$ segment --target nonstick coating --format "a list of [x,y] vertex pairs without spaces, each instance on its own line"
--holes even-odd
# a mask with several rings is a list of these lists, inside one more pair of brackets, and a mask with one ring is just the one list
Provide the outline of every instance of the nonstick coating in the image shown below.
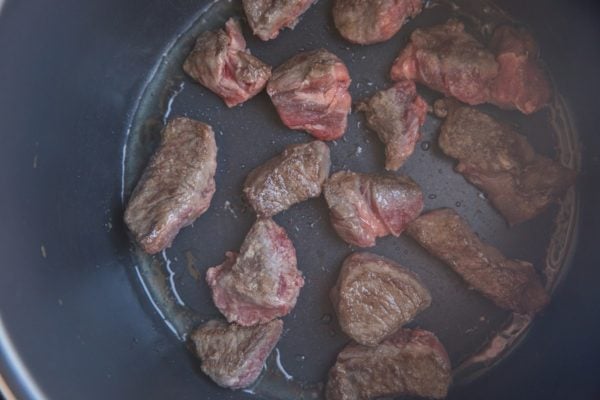
[[[149,299],[137,276],[153,282],[133,251],[122,222],[121,177],[124,144],[146,136],[150,141],[135,158],[128,152],[132,176],[137,174],[155,143],[170,96],[182,80],[174,48],[192,45],[186,30],[201,27],[201,15],[208,2],[184,0],[79,1],[7,0],[0,12],[0,118],[2,125],[0,152],[0,217],[0,253],[4,256],[0,276],[0,390],[21,399],[251,399],[243,392],[224,391],[204,377],[184,344],[170,330]],[[600,223],[598,182],[600,178],[600,138],[597,134],[600,55],[596,1],[497,0],[518,20],[527,23],[539,40],[544,57],[572,113],[581,142],[582,161],[578,187],[580,221],[571,265],[547,309],[536,320],[524,342],[504,361],[477,380],[452,387],[449,399],[600,399],[600,290],[600,255],[597,250]],[[283,128],[264,94],[238,109],[226,111],[213,95],[185,79],[183,90],[173,101],[172,115],[186,113],[221,128],[219,189],[211,211],[178,237],[174,249],[167,251],[183,301],[194,308],[194,314],[162,313],[181,329],[215,315],[202,280],[190,279],[185,254],[190,250],[193,275],[222,260],[224,250],[236,250],[252,221],[251,213],[242,209],[239,184],[248,170],[282,149],[286,143],[309,140],[307,136]],[[277,373],[259,388],[276,396],[294,391],[309,393],[297,384],[306,382],[310,390],[321,379],[345,339],[334,324],[320,318],[331,310],[325,295],[344,256],[351,251],[331,232],[321,198],[293,208],[276,219],[288,228],[301,256],[300,267],[309,279],[294,313],[285,320],[287,330],[279,348],[283,365],[296,378],[290,384]],[[482,236],[511,256],[526,259],[542,266],[556,208],[538,220],[511,231],[473,188],[451,171],[452,163],[433,146],[428,152],[419,147],[404,171],[420,182],[426,194],[427,207],[456,206]],[[470,323],[476,309],[488,311],[499,321],[505,317],[485,301],[445,275],[443,267],[406,238],[385,238],[373,251],[393,258],[419,273],[434,293],[434,306],[414,324],[434,330],[450,350],[455,364],[471,352],[474,338],[492,332]],[[415,25],[435,22],[427,16],[412,22],[391,42],[362,49],[341,42],[334,30],[322,31],[317,22],[329,19],[328,2],[322,0],[302,21],[295,32],[286,32],[275,42],[259,43],[246,32],[252,52],[276,65],[299,49],[291,38],[304,32],[305,47],[324,44],[354,67],[352,92],[356,100],[385,84],[388,65]],[[373,134],[358,126],[359,117],[352,116],[347,141],[331,145],[337,170],[345,166],[364,171],[381,171],[382,148]],[[513,120],[541,152],[552,154],[555,141],[540,129],[529,129],[524,117]],[[206,22],[213,29],[223,22],[227,12]],[[161,312],[170,296],[152,296]],[[149,117],[145,135],[135,132],[144,116]],[[425,135],[433,144],[434,120],[429,120]],[[249,142],[253,135],[274,140],[275,144]],[[419,167],[432,163],[441,168],[443,178],[436,178],[437,169]],[[317,246],[311,246],[313,228],[321,235]],[[467,305],[463,313],[452,308],[461,301]],[[239,218],[223,208],[227,200]],[[164,61],[171,63],[165,72],[160,72]],[[361,145],[360,161],[353,156]],[[163,274],[160,264],[153,271]]]
[[[183,229],[169,249],[152,258],[136,250],[134,271],[130,274],[146,301],[147,290],[164,318],[166,328],[183,341],[191,329],[210,318],[222,318],[214,306],[204,279],[207,268],[222,263],[226,251],[237,250],[256,216],[244,202],[241,191],[245,177],[251,170],[282,151],[286,145],[312,140],[307,134],[286,128],[281,122],[267,94],[263,92],[241,106],[228,109],[219,98],[184,75],[181,66],[199,32],[221,28],[229,16],[244,17],[239,3],[220,1],[211,5],[173,43],[173,47],[163,53],[161,63],[149,83],[134,117],[125,153],[124,198],[130,193],[160,138],[160,131],[170,117],[184,115],[211,124],[215,130],[218,149],[217,190],[209,210],[190,227]],[[277,365],[277,351],[270,359],[266,376],[251,390],[266,398],[295,400],[302,392],[306,399],[316,395],[339,351],[349,340],[337,324],[328,294],[336,279],[343,259],[357,249],[344,243],[332,230],[324,198],[308,200],[273,218],[286,229],[296,248],[299,268],[304,274],[306,282],[295,308],[285,319],[285,333],[277,346],[283,371]],[[571,189],[562,205],[560,224],[555,223],[558,206],[531,221],[510,229],[481,192],[452,170],[455,162],[444,155],[436,144],[440,121],[430,115],[423,130],[423,136],[413,155],[399,172],[413,178],[423,189],[426,211],[442,207],[451,207],[465,217],[484,240],[497,246],[508,256],[533,262],[541,272],[547,264],[560,269],[574,243],[573,234],[577,220],[577,194]],[[252,53],[271,65],[277,66],[298,52],[323,47],[338,55],[347,64],[353,82],[350,89],[354,102],[359,101],[390,85],[388,76],[391,64],[416,27],[443,23],[451,16],[461,18],[474,33],[486,40],[494,23],[511,22],[510,18],[488,3],[479,1],[429,2],[425,11],[386,43],[370,46],[351,45],[340,37],[331,22],[331,2],[321,0],[307,12],[293,31],[284,31],[276,40],[265,43],[254,37],[246,26],[244,33]],[[467,287],[455,273],[424,251],[409,237],[380,239],[370,251],[390,258],[417,273],[432,293],[432,306],[417,317],[410,325],[433,331],[445,346],[455,368],[486,345],[506,324],[511,315]],[[579,158],[576,134],[571,127],[566,110],[559,99],[553,107],[531,116],[524,116],[517,112],[504,112],[489,106],[481,108],[512,124],[529,138],[538,151],[556,157],[556,148],[564,163],[578,169]],[[361,114],[351,113],[345,137],[329,144],[332,155],[332,171],[345,170],[384,173],[383,144],[366,128]],[[419,87],[430,105],[440,95]],[[454,378],[457,385],[473,377],[460,371]],[[555,279],[551,277],[547,287],[553,288]],[[286,373],[295,378],[286,383]],[[201,374],[198,379],[211,382]],[[553,235],[555,244],[549,249]]]

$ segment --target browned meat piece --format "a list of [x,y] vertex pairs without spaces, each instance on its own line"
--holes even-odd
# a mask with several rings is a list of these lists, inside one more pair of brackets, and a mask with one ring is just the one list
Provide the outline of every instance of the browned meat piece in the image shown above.
[[362,247],[374,246],[376,238],[390,235],[399,236],[405,228],[407,224],[419,215],[423,207],[423,199],[421,191],[417,184],[409,178],[404,176],[362,174],[346,171],[341,171],[334,174],[326,182],[324,186],[324,195],[330,210],[331,219],[333,226],[341,238],[348,243]]
[[225,30],[221,29],[215,32],[205,32],[199,36],[193,49],[184,62],[183,68],[188,75],[221,97],[229,108],[244,102],[257,94],[263,89],[271,75],[271,67],[254,57],[246,48],[246,43],[239,24],[235,19],[229,19],[225,26]]
[[374,346],[409,322],[419,313],[431,305],[431,297],[428,291],[421,283],[416,275],[393,261],[370,253],[352,253],[344,262],[335,287],[332,288],[330,295],[333,304],[342,330],[358,343],[369,346]]
[[124,217],[125,222],[137,242],[146,253],[153,254],[161,251],[169,246],[181,228],[190,224],[207,210],[216,188],[214,177],[217,163],[216,158],[217,149],[212,128],[204,123],[185,118],[175,118],[164,128],[160,146],[148,164],[129,201]]
[[411,35],[410,42],[394,62],[391,71],[391,78],[395,81],[406,79],[416,81],[438,91],[472,105],[483,103],[489,100],[489,88],[498,74],[498,65],[493,54],[489,51],[479,42],[464,30],[464,24],[455,20],[449,20],[446,24],[422,29],[415,30]]
[[385,169],[395,171],[399,169],[413,152],[416,144],[420,137],[420,127],[424,124],[428,107],[425,101],[417,94],[415,84],[411,81],[404,80],[397,83],[389,89],[377,92],[373,97],[358,105],[358,110],[365,112],[368,127],[376,132],[381,140],[386,146],[386,160]]
[[310,143],[293,145],[286,148],[283,153],[261,165],[249,174],[244,185],[244,194],[253,208],[260,217],[269,217],[287,209],[292,205],[320,195],[322,190],[322,185],[329,175],[331,162],[329,147],[321,141],[314,141]]
[[295,248],[284,230],[271,219],[259,219],[255,223],[242,244],[239,254],[231,252],[226,253],[226,259],[222,265],[208,269],[206,279],[212,291],[213,300],[218,309],[223,313],[229,322],[235,322],[244,326],[250,326],[259,323],[264,323],[288,314],[295,305],[300,289],[305,284],[302,274],[298,271]]
[[351,97],[348,90],[351,81],[347,68],[338,57],[323,49],[298,54],[277,68],[268,83],[267,90],[284,124],[292,129],[303,130],[321,140],[334,140],[340,138],[345,132],[347,125],[347,117],[351,108]]
[[264,41],[276,38],[280,30],[287,27],[293,29],[297,23],[299,18],[312,4],[315,0],[243,0],[243,7],[249,24],[254,34]]
[[333,9],[333,15],[335,26],[343,37],[351,42],[361,44],[371,44],[386,41],[399,31],[408,18],[414,17],[422,11],[422,0],[336,0]]
[[451,100],[441,100],[435,103],[436,113],[441,116],[448,115],[441,128],[439,143],[442,150],[448,155],[459,160],[455,169],[471,182],[487,194],[490,200],[511,225],[523,222],[536,216],[559,198],[575,181],[575,172],[544,156],[537,154],[525,138],[510,127],[475,109],[461,105]]
[[240,389],[251,385],[259,376],[267,358],[277,343],[282,333],[283,325],[282,320],[275,320],[268,323],[246,328],[236,324],[228,324],[222,321],[212,320],[201,326],[191,334],[191,340],[197,356],[201,359],[201,370],[215,382],[222,387],[233,389]]
[[369,347],[353,343],[347,346],[339,353],[335,364],[330,371],[326,389],[326,400],[363,400],[374,399],[386,396],[398,396],[407,395],[441,399],[446,396],[451,380],[451,365],[445,349],[433,333],[422,330],[402,329],[376,347]]
[[491,49],[496,55],[496,59],[499,64],[499,73],[491,88],[491,102],[503,108],[511,109],[516,108],[526,114],[531,114],[549,103],[552,93],[548,78],[538,61],[539,51],[536,43],[531,35],[523,29],[519,29],[509,26],[500,26],[494,33],[491,43]]
[[423,215],[418,218],[409,225],[407,233],[418,241],[426,250],[446,263],[466,281],[469,285],[496,303],[499,307],[526,314],[534,314],[546,305],[549,299],[532,264],[524,261],[508,259],[495,248],[482,242],[463,219],[452,209],[439,209]]
[[455,20],[449,20],[446,24],[423,29],[417,29],[411,36],[410,42],[394,62],[391,71],[392,80],[410,79],[424,84],[433,89],[471,105],[489,102],[507,109],[517,109],[526,114],[531,114],[547,104],[552,96],[549,80],[538,59],[538,47],[531,35],[524,30],[508,26],[502,26],[496,29],[490,44],[491,51],[487,50],[481,43],[464,31],[464,24]]

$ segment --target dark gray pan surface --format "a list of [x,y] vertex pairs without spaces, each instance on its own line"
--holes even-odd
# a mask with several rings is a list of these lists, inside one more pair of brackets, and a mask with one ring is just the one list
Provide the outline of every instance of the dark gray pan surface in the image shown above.
[[[64,0],[58,3],[41,0],[6,0],[0,10],[0,116],[2,123],[0,154],[0,213],[2,224],[0,231],[0,391],[24,400],[65,399],[175,399],[182,400],[251,399],[246,393],[224,391],[199,373],[197,361],[168,329],[144,293],[134,267],[140,260],[131,256],[131,246],[122,222],[123,206],[120,195],[123,146],[133,113],[139,109],[140,96],[150,100],[145,88],[164,50],[169,48],[190,22],[198,19],[207,0]],[[567,99],[580,135],[582,160],[577,192],[580,206],[577,241],[572,262],[547,309],[536,320],[522,344],[490,372],[466,385],[453,385],[448,400],[563,399],[600,399],[600,307],[598,238],[600,234],[600,164],[597,97],[600,92],[600,50],[598,46],[600,6],[596,0],[496,0],[503,7],[532,27],[562,93]],[[286,336],[282,355],[284,365],[302,378],[292,360],[298,347]],[[295,334],[299,345],[319,346],[324,336],[305,330]],[[525,243],[502,247],[510,255],[527,252]],[[218,243],[212,236],[197,244],[205,249]],[[176,280],[186,273],[175,260]],[[318,367],[317,362],[303,364],[304,378],[310,368]],[[538,138],[534,144],[541,149],[545,141]],[[508,236],[498,236],[498,240],[513,240]],[[429,261],[432,270],[442,267]],[[303,339],[302,335],[313,335],[314,340]]]
[[[136,253],[130,275],[145,302],[148,292],[165,319],[165,331],[183,339],[187,331],[203,321],[219,316],[204,280],[205,269],[222,262],[225,251],[238,249],[255,217],[240,197],[242,184],[249,171],[281,151],[286,145],[311,140],[307,134],[289,130],[281,122],[265,92],[241,106],[228,110],[218,97],[183,75],[181,64],[199,31],[219,28],[229,16],[244,16],[236,2],[221,1],[213,4],[189,27],[182,27],[181,37],[174,38],[172,49],[157,57],[158,69],[145,91],[133,120],[126,151],[123,195],[126,199],[158,141],[162,127],[169,117],[183,115],[211,124],[215,130],[218,148],[217,191],[209,211],[178,235],[172,248],[154,257]],[[303,386],[308,395],[323,381],[339,350],[349,340],[338,328],[327,294],[336,279],[341,262],[353,249],[336,236],[330,225],[325,201],[321,198],[302,203],[276,216],[275,220],[285,227],[296,247],[300,268],[306,279],[297,306],[285,320],[284,334],[278,346],[283,367],[294,379],[287,383],[272,356],[267,373],[254,391],[272,398],[296,398]],[[467,219],[484,240],[495,245],[508,256],[533,262],[541,272],[546,266],[559,267],[565,262],[574,240],[572,236],[577,214],[577,198],[572,190],[561,208],[555,207],[534,220],[510,229],[481,193],[453,171],[453,161],[442,154],[436,143],[439,121],[429,115],[421,142],[400,172],[411,176],[424,190],[426,210],[451,206]],[[346,61],[352,78],[351,93],[355,102],[389,85],[388,73],[392,62],[414,28],[443,22],[452,15],[460,17],[476,35],[490,32],[487,23],[505,19],[495,8],[472,10],[465,1],[457,1],[458,9],[432,2],[424,12],[386,43],[363,47],[349,44],[338,35],[331,21],[330,2],[322,0],[307,12],[294,31],[284,31],[276,40],[264,43],[252,36],[245,24],[244,33],[252,53],[275,67],[299,51],[325,47]],[[393,259],[417,273],[432,292],[433,304],[411,324],[433,331],[445,345],[455,367],[478,351],[511,317],[471,290],[448,268],[427,254],[408,237],[387,237],[378,241],[377,246],[369,250]],[[487,106],[481,108],[514,124],[542,153],[560,157],[568,166],[577,167],[579,163],[575,135],[559,98],[553,107],[529,117]],[[334,171],[345,169],[363,172],[383,172],[383,147],[374,134],[366,129],[362,116],[352,113],[344,139],[330,143]],[[431,104],[439,95],[419,86],[419,91]],[[557,226],[555,220],[559,210],[563,222]],[[457,377],[458,384],[470,376],[462,374]],[[554,234],[556,243],[547,251]],[[198,380],[209,380],[199,372]]]

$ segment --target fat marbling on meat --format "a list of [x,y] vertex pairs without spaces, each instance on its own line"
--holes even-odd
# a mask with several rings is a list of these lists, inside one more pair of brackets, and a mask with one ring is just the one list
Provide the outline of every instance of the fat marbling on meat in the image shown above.
[[216,306],[229,322],[234,322],[244,326],[249,326],[270,321],[288,314],[295,305],[300,290],[304,283],[302,275],[297,268],[296,251],[285,230],[270,219],[257,219],[243,242],[239,253],[227,252],[225,261],[221,265],[207,269],[206,277],[207,282],[212,291],[212,297]]
[[189,225],[207,210],[216,188],[214,178],[217,162],[216,158],[217,148],[212,128],[208,125],[191,119],[179,117],[171,120],[163,130],[161,143],[145,169],[130,198],[124,216],[125,223],[142,249],[149,254],[157,253],[170,246],[173,240],[182,227]]
[[267,85],[267,91],[272,100],[283,123],[291,129],[303,130],[321,140],[334,140],[340,138],[345,132],[347,125],[347,117],[351,108],[351,97],[348,90],[351,81],[348,70],[342,61],[335,54],[323,49],[299,53],[275,69],[272,76]]
[[371,130],[375,131],[380,139],[385,145],[386,160],[385,165],[386,170],[395,171],[399,169],[413,152],[416,144],[420,137],[420,129],[424,124],[428,107],[426,102],[417,94],[415,82],[405,80],[395,83],[391,88],[379,91],[369,99],[358,104],[357,109],[365,113],[367,125]]
[[464,175],[466,179],[485,192],[493,205],[506,218],[510,225],[518,224],[535,217],[557,200],[574,183],[576,175],[574,171],[549,158],[536,153],[525,137],[516,132],[513,128],[476,109],[462,105],[455,101],[446,99],[435,102],[435,111],[437,115],[446,118],[442,125],[439,140],[439,144],[443,152],[459,161],[455,169]]
[[312,4],[316,0],[242,0],[243,6],[249,24],[254,34],[264,41],[276,38],[282,28],[294,28],[300,17]]
[[280,319],[251,327],[245,327],[235,324],[228,324],[222,321],[212,320],[197,328],[190,336],[194,351],[201,361],[201,369],[206,374],[216,383],[220,386],[232,389],[239,389],[247,387],[256,381],[260,374],[267,358],[279,340],[283,329],[283,323]]
[[334,0],[333,15],[335,26],[343,37],[351,42],[359,44],[371,44],[386,41],[399,31],[408,18],[416,17],[422,10],[422,0]]
[[323,142],[317,140],[309,143],[290,145],[283,152],[252,171],[246,179],[243,190],[246,198],[257,214],[261,217],[269,217],[287,209],[292,205],[320,195],[324,181],[328,178],[331,163],[329,147]]
[[506,258],[499,250],[485,243],[475,234],[467,223],[453,209],[439,209],[422,215],[409,225],[407,233],[416,240],[429,252],[449,265],[471,287],[478,291],[502,308],[510,310],[523,314],[534,314],[543,308],[549,300],[548,296],[535,269],[532,264],[524,261]]
[[358,173],[347,171],[341,171],[334,174],[324,183],[324,195],[330,211],[331,221],[334,228],[340,237],[348,243],[362,247],[369,247],[375,245],[376,238],[390,235],[399,236],[406,227],[408,223],[419,215],[423,207],[423,198],[422,193],[418,185],[408,177],[391,175],[375,175]]
[[336,285],[331,289],[330,296],[341,328],[344,332],[358,343],[369,346],[374,346],[398,330],[431,304],[431,296],[429,292],[422,284],[416,275],[395,262],[384,257],[369,253],[353,253],[344,260]]
[[246,43],[239,24],[235,19],[229,19],[224,28],[214,32],[204,32],[198,38],[193,49],[184,62],[183,69],[188,75],[221,97],[229,108],[244,102],[262,91],[271,75],[271,67],[252,55],[246,48]]
[[339,353],[335,365],[330,369],[326,390],[326,400],[365,400],[401,396],[416,396],[440,399],[446,397],[451,380],[451,365],[445,348],[433,333],[423,330],[402,329],[374,348],[354,343],[349,344]]

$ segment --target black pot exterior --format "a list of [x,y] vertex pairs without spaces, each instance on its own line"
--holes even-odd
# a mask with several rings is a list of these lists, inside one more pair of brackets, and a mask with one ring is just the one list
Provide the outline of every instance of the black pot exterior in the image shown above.
[[[164,399],[235,399],[244,395],[222,391],[198,374],[197,367],[182,344],[166,334],[158,318],[151,319],[150,305],[141,303],[124,267],[131,264],[128,241],[121,220],[121,163],[124,134],[131,111],[153,67],[157,52],[161,52],[199,6],[187,0],[77,1],[8,0],[0,12],[0,119],[2,126],[0,152],[1,211],[0,246],[0,374],[18,399]],[[583,165],[578,185],[582,195],[581,220],[578,243],[572,269],[521,348],[490,373],[470,385],[453,388],[449,398],[460,399],[594,399],[600,397],[600,290],[600,255],[596,247],[600,233],[600,188],[600,137],[597,133],[598,114],[595,97],[600,91],[597,73],[600,68],[600,27],[597,23],[600,11],[593,0],[547,2],[503,0],[498,3],[532,27],[541,44],[544,56],[571,108],[582,139]]]

